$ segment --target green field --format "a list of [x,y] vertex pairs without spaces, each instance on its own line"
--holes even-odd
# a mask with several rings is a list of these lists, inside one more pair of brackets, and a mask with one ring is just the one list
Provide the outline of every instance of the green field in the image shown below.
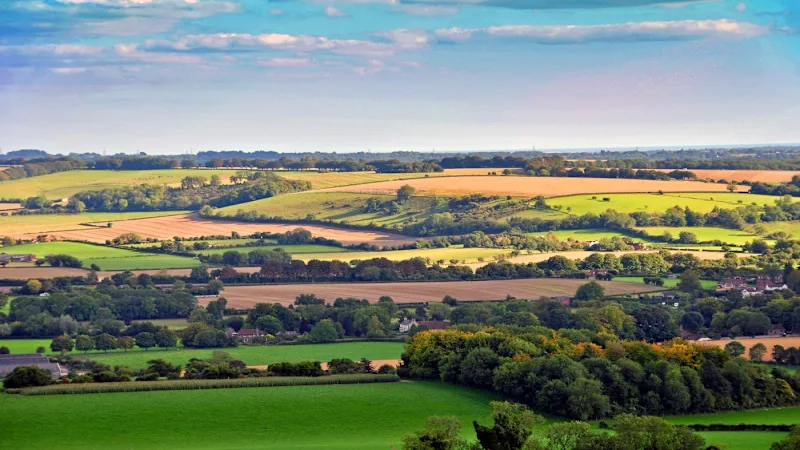
[[[792,221],[788,222],[765,222],[758,225],[765,229],[765,236],[773,233],[782,232],[787,233],[791,237],[795,239],[800,238],[800,222],[796,221]],[[747,227],[750,228],[755,228],[753,227]]]
[[679,238],[679,233],[683,231],[687,231],[695,234],[699,242],[718,240],[733,245],[742,245],[760,237],[741,230],[710,226],[705,226],[701,227],[641,227],[637,229],[644,231],[651,236],[660,236],[667,232],[675,239]]
[[297,254],[296,259],[307,261],[314,259],[323,260],[339,260],[343,261],[362,260],[377,258],[385,258],[394,261],[402,261],[417,257],[428,259],[433,262],[442,260],[449,264],[451,259],[468,262],[474,262],[482,258],[486,261],[491,261],[496,256],[510,253],[509,249],[479,248],[464,248],[460,245],[446,248],[419,249],[373,252],[352,252]]
[[[657,194],[612,194],[580,195],[552,198],[547,200],[547,204],[551,206],[562,206],[562,211],[578,215],[589,213],[600,214],[611,208],[619,212],[634,212],[638,211],[653,212],[662,212],[674,206],[688,207],[694,211],[704,213],[710,212],[716,207],[729,209],[754,203],[761,205],[771,205],[780,197],[742,193],[727,193],[715,192],[713,193],[669,193],[661,195]],[[611,201],[602,201],[607,197]]]
[[[291,180],[311,181],[313,189],[320,189],[386,181],[432,177],[460,176],[477,175],[487,175],[488,172],[493,171],[502,172],[503,168],[495,169],[448,169],[442,172],[420,173],[386,173],[364,172],[325,172],[321,173],[314,171],[279,171],[273,172],[282,177]],[[521,169],[511,169],[515,172],[521,172]]]
[[[643,277],[615,277],[613,281],[618,281],[636,283],[644,284],[644,280]],[[662,278],[664,282],[664,288],[676,288],[680,280],[676,278]],[[715,289],[717,285],[717,282],[712,280],[699,280],[703,288],[708,290]]]
[[[127,351],[114,351],[106,353],[98,351],[89,352],[86,357],[111,365],[123,365],[135,368],[143,368],[147,366],[147,361],[155,358],[164,359],[174,364],[184,365],[192,358],[210,358],[214,350],[223,350],[249,365],[266,365],[277,362],[292,362],[314,360],[325,362],[335,358],[348,358],[356,360],[363,358],[374,360],[395,360],[400,358],[404,344],[400,342],[361,342],[303,345],[259,346],[244,346],[220,349],[186,349],[182,348],[166,350],[154,349],[147,351],[137,348]],[[38,346],[44,346],[49,351],[50,339],[0,339],[0,346],[8,346],[12,354],[34,353]],[[71,352],[75,356],[82,356],[82,352]]]
[[[678,416],[671,416],[666,419],[672,423],[688,425],[689,424],[705,424],[718,423],[735,425],[740,423],[755,424],[800,424],[800,407],[789,407],[779,409],[740,411],[721,413]],[[700,433],[706,440],[706,444],[725,443],[730,450],[768,449],[772,443],[784,438],[786,434],[779,432],[704,432]]]
[[227,169],[206,170],[202,169],[168,169],[164,170],[117,171],[107,170],[81,170],[62,172],[9,181],[0,182],[0,191],[5,192],[0,197],[26,198],[32,196],[45,195],[48,199],[57,200],[69,197],[81,191],[133,186],[142,184],[165,185],[179,185],[182,178],[189,176],[202,176],[209,178],[213,175],[219,175],[225,183],[237,170]]
[[7,235],[14,236],[32,233],[44,233],[80,229],[85,229],[84,223],[98,223],[167,216],[184,214],[188,211],[162,211],[160,212],[133,212],[61,214],[20,215],[0,216],[0,235]]
[[84,268],[88,268],[94,263],[103,270],[165,269],[196,267],[200,265],[199,260],[181,256],[140,252],[131,250],[76,242],[59,241],[45,243],[17,245],[3,248],[5,252],[22,254],[29,253],[34,254],[39,258],[52,254],[65,254],[73,256],[83,262]]
[[231,449],[363,449],[367,450],[398,448],[403,436],[424,427],[425,418],[434,415],[455,415],[462,421],[462,436],[475,440],[471,424],[473,419],[489,424],[491,411],[487,403],[496,398],[484,392],[439,383],[411,382],[350,385],[305,386],[230,389],[20,397],[0,394],[0,409],[3,413],[0,429],[3,447],[32,449]]
[[423,220],[433,214],[448,211],[446,198],[437,199],[432,197],[416,197],[405,203],[397,214],[386,214],[382,212],[367,212],[364,208],[368,199],[376,198],[383,202],[394,200],[395,196],[336,192],[304,192],[278,196],[219,209],[221,215],[233,216],[237,211],[254,212],[264,216],[293,220],[312,219],[352,224],[374,224],[384,226],[399,225],[412,221]]
[[308,244],[309,245],[279,245],[257,246],[250,246],[227,248],[221,248],[198,250],[195,252],[205,255],[222,254],[229,251],[235,251],[243,253],[248,253],[255,250],[272,250],[280,248],[292,255],[312,254],[343,253],[348,253],[347,249],[333,246]]
[[536,209],[532,208],[516,212],[503,218],[506,220],[513,218],[528,219],[553,220],[558,220],[563,219],[569,216],[570,214],[550,209]]
[[565,241],[571,238],[577,241],[585,241],[605,239],[609,239],[613,237],[628,238],[635,242],[658,243],[655,240],[626,235],[626,234],[618,231],[603,229],[582,229],[580,230],[559,230],[550,232],[530,233],[527,234],[538,236],[545,236],[549,234],[552,234],[560,240]]
[[[241,246],[258,241],[258,239],[246,238],[240,238],[238,239],[221,239],[199,240],[189,240],[181,241],[182,244],[189,246],[197,242],[204,242],[214,246],[228,247]],[[160,248],[162,243],[158,242],[147,242],[136,244],[125,245],[125,247],[134,248],[152,248],[150,247]],[[277,241],[271,240],[263,240],[267,243],[274,243]],[[172,242],[172,239],[167,241]]]

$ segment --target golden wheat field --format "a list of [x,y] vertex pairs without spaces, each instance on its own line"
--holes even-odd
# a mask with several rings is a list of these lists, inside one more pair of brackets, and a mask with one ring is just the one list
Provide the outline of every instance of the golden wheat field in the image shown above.
[[[506,176],[474,176],[472,177],[456,177],[424,178],[409,180],[398,180],[350,186],[344,186],[320,190],[320,192],[347,192],[377,194],[394,194],[401,186],[408,185],[414,187],[419,195],[461,196],[476,193],[491,195],[526,197],[544,196],[549,197],[596,193],[644,193],[661,191],[666,192],[727,192],[726,184],[707,183],[694,181],[675,181],[615,179],[536,177]],[[745,192],[750,188],[738,185],[737,190]]]

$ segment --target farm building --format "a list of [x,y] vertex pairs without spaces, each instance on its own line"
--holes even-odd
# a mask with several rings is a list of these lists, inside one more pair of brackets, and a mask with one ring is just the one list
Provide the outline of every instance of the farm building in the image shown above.
[[403,333],[407,333],[413,326],[417,325],[417,321],[414,319],[405,319],[399,323],[399,332]]
[[570,297],[566,296],[554,296],[556,297],[551,297],[550,300],[553,301],[559,302],[566,306],[569,306],[571,301]]
[[399,331],[402,333],[406,333],[410,331],[414,326],[418,327],[423,328],[427,330],[440,330],[445,329],[450,326],[450,322],[446,321],[436,320],[418,321],[414,319],[404,319],[399,326]]
[[10,254],[2,253],[0,256],[0,262],[4,262],[6,263],[13,262],[32,262],[36,261],[36,256],[32,254]]
[[719,282],[717,286],[717,290],[726,290],[746,288],[748,283],[743,277],[731,277],[726,279]]
[[16,355],[0,355],[0,378],[3,378],[12,372],[16,367],[23,366],[37,366],[42,369],[50,372],[53,377],[59,377],[66,374],[66,370],[62,370],[61,366],[57,363],[51,363],[44,355],[38,354],[20,354]]
[[239,340],[246,343],[250,341],[255,338],[261,338],[265,337],[265,333],[260,330],[256,329],[242,329],[237,332],[231,328],[226,329],[226,335],[229,337],[235,337]]

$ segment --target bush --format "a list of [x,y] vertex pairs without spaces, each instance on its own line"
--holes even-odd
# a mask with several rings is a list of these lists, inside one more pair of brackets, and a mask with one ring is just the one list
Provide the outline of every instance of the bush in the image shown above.
[[5,378],[3,382],[6,389],[14,389],[32,387],[47,386],[53,382],[50,372],[42,369],[37,366],[18,366],[7,376]]
[[397,374],[397,370],[395,367],[388,365],[383,365],[378,368],[377,373],[380,374],[386,374],[393,375]]

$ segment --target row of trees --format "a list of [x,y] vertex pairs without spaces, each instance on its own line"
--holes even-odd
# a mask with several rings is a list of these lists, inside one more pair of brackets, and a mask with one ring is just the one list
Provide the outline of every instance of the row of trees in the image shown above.
[[66,354],[74,350],[81,351],[85,353],[92,350],[100,350],[105,352],[109,350],[122,349],[126,351],[136,346],[145,350],[156,347],[167,349],[177,347],[178,334],[166,327],[157,327],[154,332],[143,331],[133,336],[116,336],[106,333],[102,333],[95,336],[84,334],[78,334],[74,340],[67,334],[55,337],[50,344],[51,351]]
[[418,333],[409,340],[403,355],[402,375],[420,379],[434,379],[492,390],[547,413],[580,420],[598,419],[624,413],[657,415],[694,413],[749,408],[796,405],[800,378],[782,369],[770,371],[765,367],[751,364],[744,359],[732,357],[722,349],[691,344],[678,340],[657,344],[622,340],[600,333],[591,341],[576,342],[552,329],[531,327],[484,329],[474,333],[455,330]]

